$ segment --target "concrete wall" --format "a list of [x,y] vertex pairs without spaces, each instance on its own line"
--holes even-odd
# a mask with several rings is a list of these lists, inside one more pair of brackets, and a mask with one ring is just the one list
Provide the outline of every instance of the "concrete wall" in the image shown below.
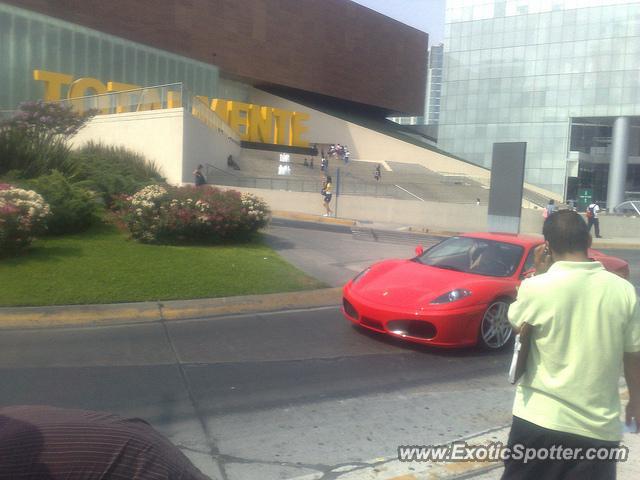
[[228,155],[232,155],[235,159],[240,156],[241,148],[239,143],[235,142],[224,133],[213,131],[200,121],[189,114],[184,115],[183,164],[181,182],[192,183],[194,180],[192,173],[199,164],[209,164],[221,169],[226,169]]
[[[453,204],[345,195],[338,198],[338,216],[351,219],[416,227],[434,231],[459,232],[487,231],[487,206]],[[234,189],[255,194],[263,198],[269,205],[272,210],[277,210],[319,215],[324,213],[321,194],[310,193],[228,187],[220,187]],[[604,236],[608,238],[640,238],[640,218],[610,217],[602,216],[600,220],[601,229]],[[522,209],[521,233],[541,234],[543,222],[542,210]],[[331,206],[335,209],[335,196]]]
[[182,109],[170,109],[95,116],[72,140],[72,145],[77,148],[91,141],[108,145],[125,147],[142,154],[149,160],[155,163],[170,184],[193,183],[192,173],[198,164],[210,164],[222,169],[226,168],[227,157],[232,154],[236,159],[240,154],[240,145],[232,140],[223,132],[212,129]]
[[183,176],[183,139],[184,113],[182,108],[175,109],[125,113],[95,116],[72,140],[73,146],[77,148],[91,141],[98,142],[114,146],[122,146],[143,154],[147,159],[155,162],[169,183],[180,183]]

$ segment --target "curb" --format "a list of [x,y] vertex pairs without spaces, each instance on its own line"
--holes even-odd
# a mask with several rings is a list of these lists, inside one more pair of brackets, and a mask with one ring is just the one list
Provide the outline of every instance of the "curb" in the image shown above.
[[277,210],[272,212],[272,217],[277,218],[295,220],[316,223],[320,223],[338,225],[346,226],[350,227],[355,225],[355,221],[351,219],[331,217],[325,217],[321,215],[308,214],[295,212],[281,211]]
[[640,249],[640,243],[626,243],[620,242],[622,243],[610,242],[597,242],[593,241],[592,248],[599,249],[608,249],[631,250],[636,250]]
[[338,287],[307,291],[204,299],[95,305],[78,305],[35,307],[0,307],[0,329],[26,329],[87,326],[104,326],[173,321],[254,313],[332,306],[341,304],[342,289]]

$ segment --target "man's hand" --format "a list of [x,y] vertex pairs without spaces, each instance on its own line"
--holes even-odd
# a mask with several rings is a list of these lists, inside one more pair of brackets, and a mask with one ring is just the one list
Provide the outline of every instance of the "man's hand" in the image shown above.
[[[633,418],[637,422],[640,417],[640,402],[634,399],[630,399],[630,400],[626,407],[625,422],[627,425],[631,425]],[[631,433],[639,433],[637,430]]]
[[627,385],[629,392],[629,402],[626,408],[625,420],[628,426],[631,422],[631,419],[635,417],[636,421],[640,420],[640,352],[625,352],[623,356],[624,372]]
[[536,275],[542,274],[547,272],[547,271],[553,263],[550,254],[545,253],[546,249],[546,244],[542,244],[535,248],[534,255],[534,263],[536,271]]

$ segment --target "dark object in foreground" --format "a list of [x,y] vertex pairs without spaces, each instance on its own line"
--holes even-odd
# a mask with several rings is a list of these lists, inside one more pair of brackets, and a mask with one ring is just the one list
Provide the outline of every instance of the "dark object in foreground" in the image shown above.
[[192,465],[185,455],[166,438],[141,419],[128,419],[109,413],[64,409],[46,406],[14,406],[0,409],[0,480],[19,478],[25,479],[74,480],[112,479],[151,480],[210,480]]

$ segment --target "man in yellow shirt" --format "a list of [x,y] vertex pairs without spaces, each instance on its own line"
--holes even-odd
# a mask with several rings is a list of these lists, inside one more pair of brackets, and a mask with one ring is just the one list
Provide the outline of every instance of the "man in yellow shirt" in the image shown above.
[[[551,214],[545,221],[543,231],[545,242],[535,253],[537,275],[521,283],[517,300],[510,306],[509,319],[515,329],[520,329],[525,322],[531,326],[531,340],[526,370],[516,390],[509,444],[513,451],[514,446],[547,450],[537,459],[506,459],[503,479],[614,479],[616,472],[616,461],[585,458],[590,448],[616,449],[621,438],[619,383],[623,365],[630,396],[626,422],[631,423],[631,417],[640,419],[640,311],[634,287],[627,281],[605,270],[601,263],[589,260],[587,251],[592,241],[586,223],[575,211],[561,211]],[[578,449],[560,456],[548,454],[553,446]]]

